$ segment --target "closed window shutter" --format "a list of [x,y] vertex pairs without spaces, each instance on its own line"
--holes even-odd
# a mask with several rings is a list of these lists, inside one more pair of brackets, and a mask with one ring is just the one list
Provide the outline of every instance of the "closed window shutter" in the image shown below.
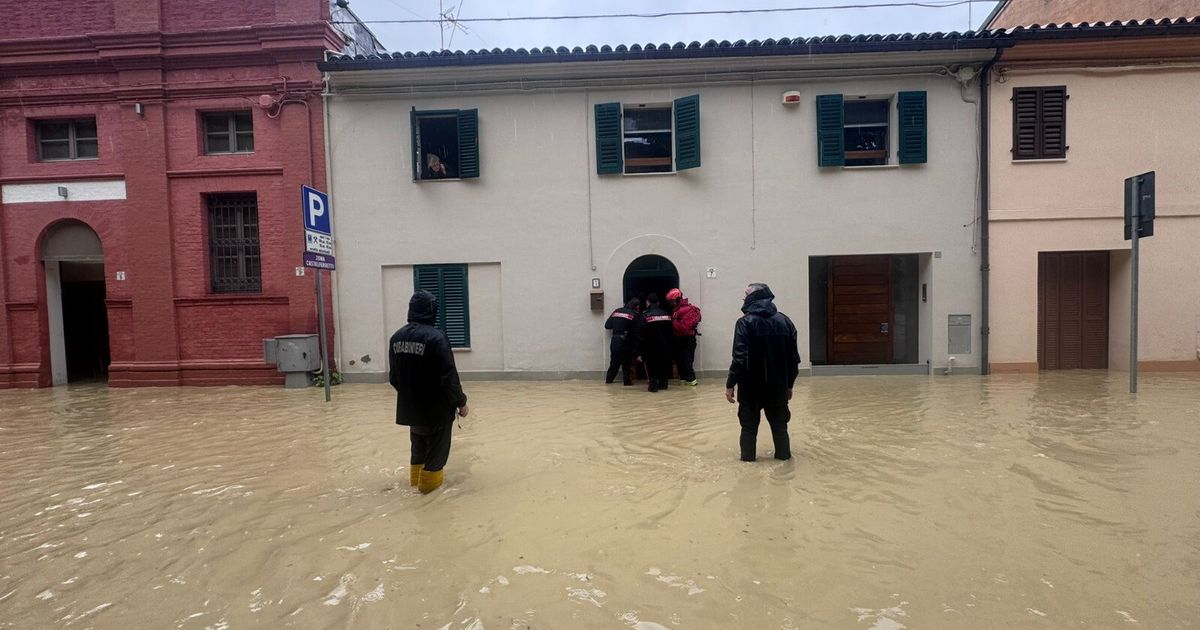
[[478,134],[478,118],[476,109],[458,110],[457,115],[459,178],[479,178],[480,170]]
[[1014,159],[1034,159],[1038,157],[1038,138],[1039,134],[1038,115],[1039,90],[1035,89],[1014,89],[1013,100],[1013,147],[1012,151]]
[[820,167],[842,166],[845,164],[844,135],[844,120],[843,97],[840,93],[830,95],[817,96],[818,157]]
[[470,347],[469,302],[468,298],[467,265],[423,265],[414,268],[414,284],[416,289],[432,292],[438,299],[438,317],[436,326],[446,334],[451,346],[456,349]]
[[421,149],[420,144],[420,134],[416,111],[414,107],[410,111],[410,155],[412,162],[412,176],[414,181],[420,180],[420,173],[419,169]]
[[595,105],[596,166],[598,174],[621,174],[623,170],[623,159],[621,107],[621,103],[600,103]]
[[440,303],[443,324],[442,329],[449,339],[451,347],[460,348],[470,347],[467,271],[467,265],[442,266],[442,291]]
[[1067,98],[1065,87],[1053,87],[1040,89],[1040,138],[1041,142],[1040,157],[1049,159],[1066,157],[1067,147],[1065,137],[1066,126],[1065,115],[1066,102]]
[[927,96],[925,91],[908,91],[897,93],[897,104],[899,123],[899,136],[898,159],[901,164],[918,164],[927,162]]
[[677,171],[701,167],[700,114],[700,104],[698,94],[677,99],[674,102],[675,146],[675,163]]

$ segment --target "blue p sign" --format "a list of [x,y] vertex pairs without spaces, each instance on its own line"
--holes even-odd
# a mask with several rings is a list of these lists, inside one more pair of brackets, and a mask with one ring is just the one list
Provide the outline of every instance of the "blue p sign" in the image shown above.
[[306,229],[331,235],[329,204],[328,195],[307,186],[302,186],[302,201],[304,212],[304,220]]

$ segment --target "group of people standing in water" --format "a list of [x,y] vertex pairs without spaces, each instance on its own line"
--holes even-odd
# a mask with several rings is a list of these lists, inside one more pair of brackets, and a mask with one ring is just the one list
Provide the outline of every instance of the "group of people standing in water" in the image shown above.
[[692,386],[698,385],[694,367],[694,362],[701,311],[684,297],[680,289],[674,288],[667,292],[665,310],[658,295],[651,293],[644,300],[637,296],[611,314],[605,324],[605,328],[612,331],[610,346],[610,362],[606,375],[606,383],[612,384],[620,370],[625,386],[634,385],[639,359],[648,382],[648,392],[667,390],[674,365],[682,384]]

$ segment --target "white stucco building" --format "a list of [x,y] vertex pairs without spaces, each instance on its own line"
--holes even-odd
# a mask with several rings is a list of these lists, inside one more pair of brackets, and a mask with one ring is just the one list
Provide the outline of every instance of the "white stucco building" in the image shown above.
[[995,56],[996,41],[984,36],[938,35],[836,38],[642,48],[506,51],[335,58],[323,65],[328,77],[328,144],[337,246],[336,360],[347,379],[383,379],[387,337],[405,322],[407,302],[417,282],[442,294],[444,324],[457,346],[459,370],[476,376],[559,377],[598,374],[607,364],[606,316],[630,294],[679,287],[704,312],[696,369],[711,373],[727,369],[733,327],[747,282],[768,282],[799,330],[804,372],[887,371],[978,370],[980,305],[979,210],[979,69]]

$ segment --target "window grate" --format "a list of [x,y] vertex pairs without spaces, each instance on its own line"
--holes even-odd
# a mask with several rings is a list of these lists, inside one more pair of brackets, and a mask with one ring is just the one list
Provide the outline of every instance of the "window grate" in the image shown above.
[[212,286],[213,293],[255,293],[261,291],[261,257],[256,194],[245,194],[208,195],[209,237]]

